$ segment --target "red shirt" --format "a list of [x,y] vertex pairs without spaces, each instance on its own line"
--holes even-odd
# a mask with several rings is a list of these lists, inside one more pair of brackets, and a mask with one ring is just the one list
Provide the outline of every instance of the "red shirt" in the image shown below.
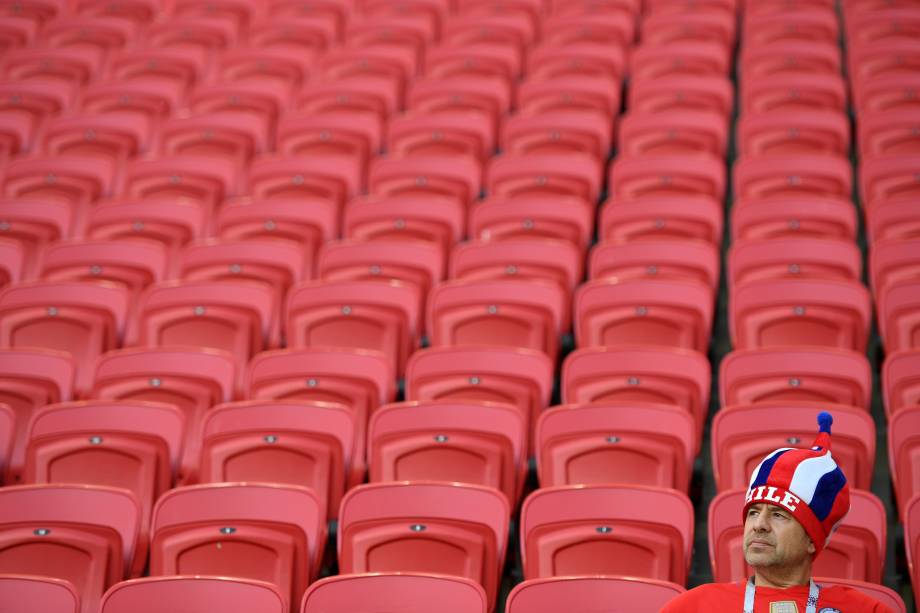
[[[721,583],[703,585],[682,594],[665,605],[659,613],[695,613],[699,612],[742,613],[744,606],[745,583]],[[894,613],[891,609],[859,591],[848,587],[838,586],[821,587],[817,609],[818,613],[827,608],[834,612],[847,613]],[[798,612],[805,613],[809,589],[807,584],[786,589],[762,587],[756,588],[755,605],[755,613],[770,613],[772,602],[793,601],[797,604]]]

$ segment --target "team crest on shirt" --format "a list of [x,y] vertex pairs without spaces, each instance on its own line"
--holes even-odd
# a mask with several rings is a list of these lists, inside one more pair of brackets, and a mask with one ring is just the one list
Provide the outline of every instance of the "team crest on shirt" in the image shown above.
[[838,609],[829,607],[826,607],[821,609],[818,613],[840,613],[842,612]]
[[797,605],[794,601],[779,601],[770,603],[770,613],[799,613]]

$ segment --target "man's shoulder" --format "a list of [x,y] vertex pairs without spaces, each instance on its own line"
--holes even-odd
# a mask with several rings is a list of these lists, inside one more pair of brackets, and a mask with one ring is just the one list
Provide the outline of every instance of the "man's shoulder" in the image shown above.
[[[891,609],[866,593],[858,589],[847,586],[828,586],[822,589],[822,596],[821,600],[823,605],[825,598],[828,603],[834,606],[839,605],[847,605],[846,613],[852,612],[857,613],[864,611],[871,612],[877,611],[880,612],[886,612],[891,611]],[[858,606],[858,610],[853,608]]]
[[739,599],[743,598],[743,588],[741,584],[735,583],[712,583],[699,586],[681,594],[672,600],[663,608],[661,612],[677,613],[684,611],[696,611],[696,607],[705,605],[712,606],[723,603],[727,600]]

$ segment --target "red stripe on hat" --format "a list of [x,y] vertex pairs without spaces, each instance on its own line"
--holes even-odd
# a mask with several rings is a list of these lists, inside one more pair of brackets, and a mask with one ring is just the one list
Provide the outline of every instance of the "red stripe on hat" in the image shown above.
[[777,459],[766,482],[771,485],[778,485],[786,488],[790,485],[796,469],[802,461],[816,456],[816,452],[806,449],[799,449],[787,452]]

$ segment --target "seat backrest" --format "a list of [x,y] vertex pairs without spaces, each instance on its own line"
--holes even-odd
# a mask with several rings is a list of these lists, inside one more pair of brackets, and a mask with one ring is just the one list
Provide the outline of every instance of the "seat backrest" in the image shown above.
[[630,112],[624,118],[618,130],[619,150],[623,155],[636,156],[647,154],[691,154],[706,153],[719,157],[724,157],[727,138],[727,127],[723,116],[715,111],[682,110],[660,112],[636,113]]
[[8,405],[0,403],[0,483],[5,474],[12,451],[16,432],[16,415]]
[[869,255],[871,285],[873,290],[877,294],[883,291],[889,285],[904,280],[920,278],[920,241],[914,240],[900,240],[884,239],[873,242]]
[[894,413],[903,408],[920,405],[920,378],[917,373],[920,373],[920,351],[913,349],[888,353],[882,368],[882,391],[886,413],[890,418]]
[[783,113],[779,114],[770,112],[748,114],[739,122],[738,131],[740,155],[754,155],[775,154],[791,155],[806,153],[848,155],[850,140],[849,125],[845,115],[837,111],[824,110]]
[[834,416],[834,457],[853,487],[868,489],[871,483],[875,457],[875,424],[866,409],[818,402],[790,401],[778,400],[747,405],[737,405],[724,408],[715,415],[711,429],[713,471],[719,491],[746,486],[750,480],[750,475],[767,453],[779,448],[796,447],[812,442],[817,415],[822,411],[830,411]]
[[581,153],[565,153],[563,154],[530,154],[520,155],[508,154],[494,158],[489,165],[487,173],[486,186],[491,197],[509,198],[550,196],[573,196],[591,203],[597,202],[603,177],[603,169],[599,160],[589,155]]
[[473,208],[470,214],[470,237],[481,240],[560,240],[568,242],[583,250],[591,241],[594,213],[594,208],[586,202],[574,197],[551,198],[543,196],[530,198],[490,198]]
[[773,237],[768,239],[735,241],[730,250],[728,261],[728,279],[730,286],[761,279],[835,279],[845,281],[860,281],[862,273],[862,259],[858,246],[848,240],[805,238],[798,239]]
[[401,197],[406,196],[437,196],[455,199],[466,208],[479,196],[482,182],[482,169],[478,160],[470,157],[441,155],[403,158],[379,157],[372,162],[368,184],[369,192],[377,196]]
[[529,415],[523,414],[515,407],[491,403],[444,401],[395,403],[381,407],[372,416],[368,429],[369,482],[404,481],[440,481],[477,484],[501,490],[513,506],[523,485],[526,468]]
[[566,485],[616,483],[668,487],[687,492],[696,444],[696,426],[689,412],[678,406],[637,402],[599,402],[601,403],[561,405],[543,412],[536,424],[535,449],[537,473],[542,488]]
[[284,483],[312,488],[327,511],[327,517],[334,518],[352,465],[353,455],[363,450],[355,449],[355,415],[345,406],[325,403],[288,400],[260,401],[230,402],[214,407],[205,416],[201,429],[202,445],[198,478],[202,482],[261,482]]
[[625,610],[637,613],[654,613],[660,610],[665,604],[686,590],[678,584],[659,580],[628,577],[550,577],[529,580],[515,586],[507,598],[506,613],[553,613],[563,610],[573,613],[588,613],[596,609],[597,603],[614,603]]
[[6,574],[0,576],[0,601],[12,611],[24,611],[36,609],[50,613],[80,613],[80,599],[73,585],[66,580],[46,577]]
[[380,608],[408,613],[426,613],[434,609],[448,613],[487,613],[489,609],[486,593],[481,585],[467,578],[456,576],[398,572],[394,573],[344,574],[325,578],[311,585],[303,599],[300,613],[346,613]]
[[628,93],[628,108],[640,112],[654,112],[680,110],[691,110],[712,111],[726,117],[733,109],[733,87],[727,76],[715,75],[710,76],[688,75],[677,75],[637,81],[631,84]]
[[628,200],[649,196],[689,196],[698,195],[711,197],[721,203],[725,191],[726,175],[724,165],[719,157],[705,155],[694,159],[694,164],[688,165],[684,156],[676,155],[638,155],[620,157],[611,166],[609,173],[611,184],[616,187],[609,193],[616,199]]
[[559,241],[506,240],[502,241],[470,241],[457,245],[453,251],[450,264],[450,279],[543,279],[558,283],[566,292],[571,292],[582,279],[583,258],[580,250],[570,243]]
[[696,240],[708,242],[715,246],[721,245],[724,213],[720,202],[713,197],[699,194],[687,194],[682,196],[664,195],[654,195],[625,198],[611,198],[604,205],[601,212],[599,232],[602,241],[624,243],[658,240]]
[[198,611],[220,610],[226,613],[286,613],[290,610],[285,599],[276,586],[266,582],[241,578],[186,576],[170,576],[135,579],[116,584],[107,591],[102,601],[100,613],[154,613],[164,609]]
[[136,241],[70,241],[56,243],[46,248],[42,257],[41,278],[51,281],[107,281],[126,286],[134,297],[149,284],[164,280],[167,267],[167,251],[162,245]]
[[794,155],[741,157],[735,165],[733,172],[735,198],[796,197],[850,197],[852,188],[852,171],[849,161],[840,156],[812,155]]
[[917,461],[920,456],[920,428],[920,406],[911,406],[903,408],[890,416],[888,427],[888,452],[889,466],[898,504],[898,516],[902,517],[907,503],[916,493],[920,492],[920,473],[917,469]]
[[904,526],[904,537],[905,547],[911,579],[911,583],[915,594],[920,586],[920,495],[916,495],[907,503],[902,517]]
[[719,387],[721,406],[762,402],[803,401],[827,402],[866,408],[870,406],[872,386],[871,366],[865,355],[846,349],[811,347],[767,347],[734,351],[726,355],[720,365]]
[[640,240],[623,243],[612,241],[599,243],[591,251],[589,267],[589,278],[594,279],[613,277],[620,279],[640,279],[647,278],[696,281],[706,284],[716,291],[719,282],[720,272],[719,252],[713,244],[700,240],[675,239]]
[[731,232],[733,241],[749,239],[797,238],[821,238],[840,239],[854,241],[856,237],[857,221],[856,210],[848,200],[837,198],[769,198],[765,199],[744,199],[736,201],[732,209]]
[[[870,492],[855,488],[850,491],[851,501],[850,511],[840,524],[824,550],[814,561],[814,575],[826,577],[836,577],[878,583],[882,576],[885,557],[887,520],[884,507],[879,499]],[[709,513],[708,534],[711,563],[715,582],[725,582],[741,581],[752,574],[743,557],[743,511],[746,489],[733,489],[718,494],[710,504]]]
[[904,280],[890,284],[878,295],[877,306],[881,335],[886,351],[890,353],[905,349],[913,349],[920,348],[920,278]]
[[526,579],[554,576],[579,575],[621,575],[659,579],[681,584],[686,580],[693,541],[694,521],[692,504],[686,495],[672,489],[640,486],[594,485],[542,488],[529,495],[522,505],[520,525],[521,552]]

